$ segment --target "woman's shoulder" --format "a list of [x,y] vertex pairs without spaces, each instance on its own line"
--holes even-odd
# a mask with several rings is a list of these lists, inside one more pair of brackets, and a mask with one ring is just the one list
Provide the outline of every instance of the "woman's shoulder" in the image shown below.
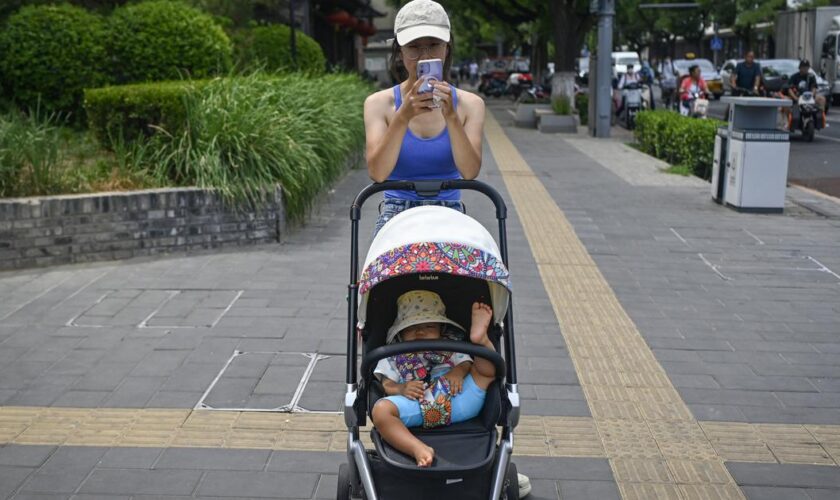
[[485,105],[484,101],[481,97],[474,93],[459,88],[457,89],[458,105],[460,106],[464,106],[468,109],[483,109]]
[[367,105],[382,106],[386,106],[388,105],[393,106],[395,100],[393,86],[385,89],[380,90],[371,94],[366,98],[365,102]]

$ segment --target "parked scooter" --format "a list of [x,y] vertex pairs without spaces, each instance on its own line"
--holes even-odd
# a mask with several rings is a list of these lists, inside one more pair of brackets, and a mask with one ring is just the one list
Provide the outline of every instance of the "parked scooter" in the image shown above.
[[515,100],[517,100],[523,92],[533,87],[533,79],[531,73],[524,73],[514,72],[508,77],[504,91],[504,94],[508,95]]
[[478,90],[488,97],[501,97],[505,93],[506,87],[506,81],[493,76],[490,76],[482,79],[482,83]]

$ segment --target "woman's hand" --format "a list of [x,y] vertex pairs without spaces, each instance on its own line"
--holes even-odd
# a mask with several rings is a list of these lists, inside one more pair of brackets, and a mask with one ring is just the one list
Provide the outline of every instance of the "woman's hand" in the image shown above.
[[425,391],[425,384],[421,381],[410,381],[403,384],[400,384],[399,393],[404,396],[408,398],[413,400],[417,400],[422,399]]
[[433,85],[433,94],[437,99],[444,117],[444,118],[449,119],[457,116],[452,100],[452,94],[456,90],[446,82],[442,81],[436,81]]
[[398,111],[398,115],[408,123],[412,118],[432,111],[433,99],[433,92],[418,94],[419,87],[424,83],[424,79],[418,79],[415,83],[402,97],[403,101]]

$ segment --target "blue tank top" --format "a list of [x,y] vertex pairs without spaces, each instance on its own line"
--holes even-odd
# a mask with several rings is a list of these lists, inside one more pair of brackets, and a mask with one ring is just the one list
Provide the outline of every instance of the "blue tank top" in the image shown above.
[[[436,136],[426,139],[415,136],[409,128],[404,136],[397,162],[388,180],[462,179],[462,177],[456,166],[451,146],[448,127]],[[438,196],[431,198],[422,197],[411,191],[387,190],[384,194],[385,199],[423,200],[434,199],[438,200],[459,201],[461,197],[460,190],[449,190],[441,191]],[[393,87],[396,110],[401,106],[401,97],[400,84]],[[453,107],[457,110],[457,90],[453,94]]]

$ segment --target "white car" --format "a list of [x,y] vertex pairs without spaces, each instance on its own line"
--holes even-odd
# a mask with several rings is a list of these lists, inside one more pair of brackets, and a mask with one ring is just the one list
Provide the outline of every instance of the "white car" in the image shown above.
[[723,89],[727,93],[731,93],[731,77],[736,67],[739,63],[743,62],[743,59],[730,59],[725,62],[721,68],[720,72],[720,76],[722,80]]
[[638,52],[612,52],[612,65],[613,77],[617,79],[626,72],[627,66],[632,64],[636,73],[638,74],[642,68],[640,58]]

